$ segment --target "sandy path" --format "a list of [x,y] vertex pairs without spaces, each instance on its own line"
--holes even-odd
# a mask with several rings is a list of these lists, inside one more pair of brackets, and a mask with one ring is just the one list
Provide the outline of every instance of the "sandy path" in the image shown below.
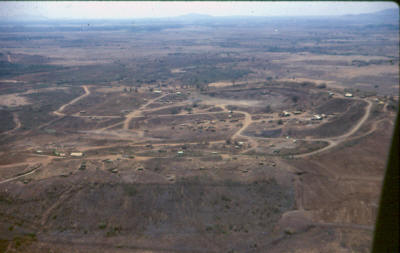
[[[0,181],[0,184],[6,183],[17,179],[34,173],[41,167],[41,164],[37,164],[39,165],[36,165],[29,171],[25,173],[18,176],[14,177],[4,180]],[[16,165],[14,164],[13,164],[14,166]]]
[[[344,141],[350,136],[352,135],[359,130],[362,125],[363,125],[370,115],[372,104],[373,103],[368,100],[364,99],[368,104],[366,108],[366,111],[361,120],[346,133],[340,136],[335,137],[331,138],[311,139],[308,140],[313,141],[326,141],[330,143],[329,145],[321,149],[306,153],[292,156],[297,158],[310,156],[319,153],[323,152],[332,148],[336,146]],[[376,125],[375,128],[376,130]]]
[[[326,151],[336,146],[344,141],[349,137],[358,131],[361,127],[366,121],[370,115],[372,104],[372,102],[366,99],[359,99],[366,102],[367,102],[366,110],[362,118],[346,133],[340,136],[329,138],[307,139],[298,139],[296,140],[313,141],[322,141],[330,143],[326,147],[310,152],[292,156],[297,158],[310,156],[319,153]],[[260,120],[252,120],[251,115],[244,111],[240,111],[236,110],[236,111],[244,114],[245,116],[242,127],[235,133],[230,137],[233,139],[240,137],[246,138],[252,144],[250,149],[244,150],[246,152],[255,148],[258,146],[256,139],[271,139],[275,140],[280,139],[286,139],[284,138],[269,138],[255,137],[245,136],[241,134],[248,126],[254,122],[258,122]],[[372,129],[368,133],[373,132],[376,128],[376,124],[374,124]],[[226,105],[217,105],[226,110]]]
[[[126,130],[130,129],[129,128],[129,124],[132,119],[141,115],[142,115],[143,109],[145,108],[156,101],[170,94],[168,93],[153,99],[144,104],[137,109],[131,112],[125,116],[125,120],[123,122],[119,122],[103,128],[97,129],[95,130],[98,131],[105,131],[118,126],[121,125],[123,125],[123,129]],[[160,108],[156,108],[154,109],[158,109]]]
[[15,127],[14,128],[3,133],[1,134],[5,135],[10,134],[21,128],[21,123],[19,119],[18,114],[15,112],[12,113],[13,116],[13,120],[15,124]]
[[[236,111],[242,113],[245,115],[245,116],[242,127],[235,133],[233,134],[231,138],[234,139],[238,137],[238,136],[242,136],[241,134],[252,122],[253,124],[253,120],[251,119],[251,115],[249,113],[242,111]],[[250,137],[244,136],[245,138],[249,138]]]
[[251,115],[249,113],[242,111],[237,111],[236,109],[236,111],[244,114],[245,116],[242,127],[235,133],[232,135],[231,139],[235,139],[239,137],[241,137],[247,139],[251,145],[252,146],[248,149],[242,151],[241,153],[246,152],[250,150],[255,149],[258,145],[258,143],[254,138],[247,136],[242,135],[242,133],[248,126],[254,122],[252,119]]
[[16,126],[15,127],[12,131],[14,131],[20,128],[21,127],[21,123],[19,119],[18,114],[14,112],[13,115],[13,120]]
[[[315,141],[322,141],[330,143],[325,147],[314,151],[292,156],[297,158],[310,156],[316,154],[326,151],[336,146],[358,131],[368,118],[370,114],[372,103],[366,99],[361,99],[368,103],[365,113],[361,119],[346,133],[340,136],[329,138],[307,139],[300,139],[298,140]],[[119,122],[101,129],[97,131],[104,131],[117,126],[122,125],[124,130],[129,130],[129,124],[132,119],[142,116],[144,112],[149,112],[161,109],[159,108],[153,108],[145,110],[146,107],[158,100],[170,94],[168,93],[150,100],[135,110],[126,115],[124,122]],[[243,151],[246,152],[257,147],[259,143],[255,140],[261,137],[254,137],[246,136],[242,134],[249,125],[260,120],[252,120],[252,116],[248,112],[242,111],[236,111],[245,115],[241,128],[236,131],[231,137],[232,139],[236,139],[240,137],[247,139],[251,145],[251,148]],[[62,112],[66,106],[70,105],[87,96],[91,93],[87,87],[88,86],[81,86],[85,89],[85,94],[77,98],[62,106],[54,113],[60,116],[65,116]],[[157,144],[152,144],[153,146],[162,145],[181,145],[185,143],[161,143]],[[225,104],[215,104],[215,106],[222,108],[223,112],[228,112]],[[175,104],[167,106],[163,106],[162,109],[178,106]],[[373,131],[376,127],[376,124],[375,124],[369,132]],[[157,115],[158,117],[167,116],[172,116],[170,115]],[[134,144],[136,146],[147,144]],[[96,116],[85,116],[84,117],[98,117]],[[115,117],[113,116],[102,116],[105,117]],[[264,140],[269,138],[260,138]],[[214,112],[218,114],[222,112]],[[203,113],[207,115],[211,113]],[[91,148],[86,149],[91,151]],[[271,139],[277,139],[276,137]]]
[[310,225],[321,227],[326,227],[341,228],[363,230],[372,231],[374,230],[374,226],[365,225],[355,224],[337,223],[313,223]]
[[[153,147],[172,146],[179,146],[187,144],[188,145],[194,145],[204,143],[202,142],[173,142],[169,143],[142,143],[132,144],[122,145],[117,143],[117,144],[99,146],[95,146],[95,147],[90,146],[79,148],[80,151],[89,151],[108,148],[119,147],[123,146],[124,147],[144,147],[148,145],[152,145]],[[225,140],[217,140],[213,141],[210,141],[207,143],[212,144],[225,143]]]
[[141,115],[143,109],[147,107],[149,105],[160,99],[161,99],[170,94],[168,93],[165,94],[156,98],[150,100],[146,103],[139,107],[138,109],[131,112],[127,115],[125,120],[123,123],[123,128],[124,130],[128,130],[129,128],[129,124],[132,118],[136,117]]
[[45,228],[45,226],[51,215],[52,211],[59,207],[66,199],[72,195],[69,194],[73,192],[71,191],[75,188],[71,187],[70,188],[62,193],[58,198],[43,214],[40,223],[42,232]]
[[91,93],[87,86],[85,85],[83,85],[82,88],[83,88],[85,92],[86,93],[82,95],[61,106],[58,110],[54,111],[53,113],[58,116],[65,116],[65,114],[61,112],[68,106],[71,105],[84,98],[90,95]]

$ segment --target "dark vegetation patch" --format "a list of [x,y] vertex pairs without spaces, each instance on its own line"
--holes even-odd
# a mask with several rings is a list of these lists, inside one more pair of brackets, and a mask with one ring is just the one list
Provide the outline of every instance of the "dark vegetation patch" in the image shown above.
[[[51,58],[39,55],[19,54],[20,53],[14,54],[16,53],[9,54],[0,52],[0,61],[8,61],[9,56],[13,63],[33,64],[37,65],[38,64],[44,64],[49,62]],[[7,37],[6,36],[7,39],[3,38],[5,37],[0,37],[0,41],[8,40],[12,40],[12,38],[16,38],[19,37],[18,34],[17,36]],[[49,37],[50,39],[53,37]]]
[[307,153],[324,148],[328,145],[328,143],[323,141],[308,141],[298,140],[295,148],[286,148],[280,149],[279,154],[281,156],[287,156],[300,154]]
[[14,83],[2,82],[0,80],[0,94],[2,95],[14,93],[22,93],[28,91],[32,89],[39,89],[51,87],[49,84],[41,83],[34,83],[36,84],[28,83],[21,83],[23,82],[17,83],[19,82]]
[[310,93],[308,88],[316,86],[312,83],[302,83],[304,84],[286,82],[272,83],[267,82],[261,87],[247,87],[208,91],[210,92],[203,92],[211,97],[234,99],[253,100],[259,101],[258,102],[257,106],[248,106],[247,108],[243,106],[231,106],[230,109],[242,109],[250,113],[269,113],[278,110],[287,110],[291,109],[296,110],[305,110],[321,103],[322,103],[328,99],[328,93],[324,92]]
[[63,69],[64,67],[56,66],[52,65],[38,64],[13,63],[6,62],[4,61],[0,61],[0,77],[3,78],[8,78],[20,75],[33,73],[46,72],[51,72]]
[[[199,88],[209,83],[224,80],[233,80],[238,79],[252,72],[247,69],[242,69],[228,64],[236,60],[229,57],[219,57],[218,55],[210,54],[178,53],[174,53],[161,58],[158,60],[144,59],[140,65],[134,66],[129,65],[132,77],[138,84],[145,83],[153,83],[157,80],[164,81],[168,80],[173,74],[174,78],[174,81],[186,86],[196,86]],[[185,72],[175,73],[171,74],[171,69],[175,68],[180,68]],[[224,66],[219,66],[219,64],[224,64]]]
[[[242,106],[230,105],[226,106],[227,109],[233,111],[242,111],[247,112],[251,114],[257,114],[268,113],[272,113],[274,109],[272,108],[270,104],[266,104],[268,105],[254,106]],[[267,101],[270,102],[272,101]]]
[[62,69],[56,72],[55,71],[47,72],[37,76],[32,77],[35,81],[40,82],[49,82],[49,80],[52,80],[58,84],[79,85],[89,84],[94,83],[98,85],[106,85],[113,81],[120,81],[127,77],[129,70],[122,65],[118,64],[111,63],[109,64],[103,64],[73,67]]
[[51,129],[58,133],[59,132],[76,132],[80,130],[88,130],[106,127],[113,124],[120,122],[122,122],[123,118],[115,118],[95,119],[83,118],[66,116],[61,119],[56,121],[52,124],[48,125],[44,131],[49,131],[47,130]]
[[7,110],[1,110],[0,108],[0,123],[1,121],[0,128],[0,133],[3,132],[13,129],[15,126],[15,124],[13,120],[13,116],[12,113]]
[[[119,31],[123,31],[135,33],[142,32],[159,32],[166,29],[180,28],[183,25],[175,24],[147,24],[143,23],[133,26],[132,27],[132,23],[127,24],[119,23],[109,23],[105,26],[104,23],[99,23],[95,20],[90,20],[91,25],[78,25],[73,23],[67,24],[63,23],[62,26],[58,24],[50,23],[44,24],[46,21],[43,22],[44,25],[38,26],[32,25],[25,23],[21,23],[17,25],[11,26],[0,26],[0,32],[4,33],[9,32],[31,32],[35,33],[38,32],[43,33],[54,32],[80,32],[84,31],[86,32],[95,31],[99,32],[101,31],[106,32]],[[12,37],[4,38],[1,40],[13,40],[17,41],[30,40],[39,40],[52,38],[53,39],[60,39],[65,38],[58,36],[16,36]],[[77,46],[81,47],[87,45],[87,42],[84,40],[72,40],[66,45],[74,47]]]
[[[60,84],[68,83],[74,85],[80,85],[90,83],[94,83],[102,85],[112,82],[119,82],[122,84],[132,86],[140,86],[146,84],[155,84],[159,82],[169,82],[172,75],[174,76],[174,82],[182,85],[202,87],[211,82],[226,80],[233,80],[241,78],[252,72],[248,69],[235,67],[231,65],[221,66],[217,64],[228,62],[230,59],[220,58],[212,55],[205,57],[199,54],[185,54],[184,56],[178,57],[178,61],[174,61],[176,57],[170,56],[158,59],[148,58],[135,59],[141,63],[123,60],[105,64],[101,64],[64,68],[54,69],[53,71],[33,77],[37,82],[44,82],[49,80],[53,80]],[[171,69],[179,67],[183,68],[189,66],[183,63],[189,60],[183,60],[186,56],[190,61],[190,65],[197,64],[195,68],[186,68],[185,72],[175,74],[171,74]],[[20,72],[22,73],[33,73],[30,71]],[[46,72],[38,70],[34,72]],[[59,70],[55,73],[55,70]]]
[[49,121],[57,118],[57,116],[53,115],[52,116],[52,112],[58,109],[62,105],[83,94],[83,90],[79,88],[80,89],[57,90],[53,91],[49,91],[41,93],[34,93],[26,95],[32,102],[32,105],[22,106],[18,108],[18,114],[22,124],[21,128],[24,130],[31,129],[37,127],[42,124],[49,122]]
[[318,114],[327,114],[341,113],[345,112],[348,108],[356,102],[356,101],[348,99],[333,98],[333,99],[328,100],[327,102],[319,106],[315,109]]
[[182,83],[187,83],[191,85],[199,88],[203,85],[205,85],[209,83],[214,82],[225,80],[236,80],[241,78],[251,73],[251,70],[241,69],[235,69],[231,67],[224,68],[220,68],[213,66],[206,65],[204,66],[200,66],[189,72],[189,71],[182,73],[182,76],[178,79],[180,79]]
[[[279,137],[281,135],[282,131],[282,130],[280,127],[279,129],[263,130],[261,132],[259,136],[261,137],[274,138]],[[257,136],[256,134],[255,136]]]
[[282,134],[282,128],[273,129],[261,130],[257,131],[251,127],[249,129],[245,131],[245,134],[249,136],[261,137],[268,138],[276,138],[281,136]]

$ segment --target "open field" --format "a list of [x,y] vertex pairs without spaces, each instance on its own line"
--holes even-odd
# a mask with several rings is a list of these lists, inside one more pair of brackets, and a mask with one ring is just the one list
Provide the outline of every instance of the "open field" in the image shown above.
[[49,22],[11,27],[0,22],[0,120],[0,252],[324,252],[369,252],[387,154],[398,104],[398,27],[393,24],[378,24],[375,28],[361,20],[335,24],[327,20],[318,25],[302,19],[294,26],[290,20],[273,20],[234,21],[221,19],[208,23],[158,23],[154,21],[139,21],[135,29],[123,21],[112,21],[108,24],[96,23],[85,28],[68,22],[59,27]]

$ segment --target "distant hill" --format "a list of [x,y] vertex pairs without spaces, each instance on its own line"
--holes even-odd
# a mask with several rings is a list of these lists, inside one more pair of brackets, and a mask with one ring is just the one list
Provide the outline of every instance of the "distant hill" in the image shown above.
[[189,14],[178,16],[175,18],[178,19],[195,20],[207,19],[214,18],[214,16],[202,14],[194,13],[189,13]]
[[300,20],[316,20],[314,19],[323,20],[335,20],[357,22],[365,23],[384,24],[392,24],[397,25],[399,21],[399,14],[398,9],[392,8],[376,12],[371,13],[353,14],[349,15],[327,16],[265,16],[214,16],[195,13],[192,13],[180,16],[172,17],[167,19],[176,21],[187,22],[207,21],[226,20],[232,20],[241,19],[250,21],[261,20],[289,20],[293,19]]
[[355,15],[347,15],[341,16],[341,18],[355,20],[363,21],[367,21],[383,23],[394,23],[398,24],[399,20],[399,10],[394,8],[390,8],[392,9],[387,9],[380,11],[372,13],[368,13]]
[[34,21],[45,21],[50,20],[46,17],[41,15],[5,15],[1,18],[3,22],[17,22]]
[[[399,20],[399,10],[396,8],[392,8],[371,13],[331,16],[304,16],[300,15],[296,16],[214,16],[197,13],[191,13],[179,16],[159,18],[152,17],[144,18],[135,18],[120,20],[118,22],[123,22],[135,20],[135,22],[163,22],[165,21],[174,23],[175,22],[188,24],[199,23],[208,24],[216,22],[234,22],[238,21],[247,22],[273,22],[277,21],[282,22],[290,20],[305,21],[321,20],[337,22],[344,22],[348,21],[352,23],[383,24],[388,24],[398,26]],[[56,19],[50,19],[44,16],[36,15],[13,15],[12,13],[8,13],[3,10],[0,13],[0,23],[7,22],[25,22],[29,21],[42,22],[54,22]],[[62,19],[64,23],[66,20],[73,22],[77,20],[86,22],[89,21],[96,23],[100,20],[82,19]],[[111,20],[104,19],[103,21],[111,22]]]

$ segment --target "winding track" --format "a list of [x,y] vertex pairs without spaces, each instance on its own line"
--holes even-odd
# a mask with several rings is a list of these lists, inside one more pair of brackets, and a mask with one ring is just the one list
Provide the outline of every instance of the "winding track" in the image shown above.
[[329,145],[321,149],[310,152],[292,156],[298,158],[310,156],[315,154],[323,152],[332,148],[336,146],[344,141],[350,136],[357,132],[360,128],[363,125],[370,115],[372,104],[373,103],[368,100],[364,99],[363,101],[367,102],[368,104],[366,108],[365,112],[361,120],[346,133],[340,136],[335,137],[331,138],[311,139],[309,140],[314,141],[325,141],[329,142]]
[[[340,136],[329,138],[307,139],[300,139],[298,140],[317,141],[322,141],[330,143],[326,147],[313,151],[306,153],[295,155],[292,157],[300,158],[314,155],[331,149],[346,140],[350,136],[357,132],[369,117],[372,105],[372,102],[366,99],[359,99],[359,100],[367,102],[366,110],[362,118],[358,121],[356,125],[351,128],[348,132]],[[134,110],[125,116],[125,120],[123,122],[119,122],[104,128],[98,129],[98,131],[104,131],[120,125],[122,125],[124,130],[129,130],[129,124],[133,118],[141,116],[143,112],[150,111],[158,110],[161,108],[154,108],[147,110],[143,110],[151,104],[169,95],[169,93],[165,94],[150,100],[146,103],[139,107],[138,109]],[[258,146],[256,139],[269,139],[271,138],[253,137],[247,136],[242,134],[245,129],[254,122],[257,122],[257,120],[252,120],[251,116],[248,112],[236,110],[236,111],[245,115],[241,128],[236,131],[230,138],[234,140],[239,138],[239,137],[247,139],[251,145],[249,149],[242,151],[242,153],[254,149]],[[68,106],[73,104],[82,99],[90,95],[90,91],[86,85],[83,85],[82,87],[86,93],[80,96],[61,106],[58,110],[53,112],[55,114],[59,116],[66,116],[62,111]],[[220,104],[216,105],[223,109],[224,112],[227,112],[226,104]],[[171,107],[176,106],[176,104],[169,106],[164,106],[163,109]],[[81,116],[84,117],[94,117],[92,116]],[[160,145],[166,145],[164,143]],[[157,143],[152,145],[158,145]]]
[[[317,150],[306,153],[295,155],[292,157],[298,158],[305,157],[317,154],[331,149],[344,141],[349,137],[358,131],[360,128],[366,121],[370,115],[371,108],[372,106],[372,102],[366,99],[359,99],[359,100],[367,102],[367,105],[363,116],[349,131],[342,135],[334,137],[328,138],[303,139],[298,139],[296,140],[313,141],[321,141],[330,143],[327,146]],[[270,139],[274,140],[281,139],[285,138],[274,138],[252,137],[241,134],[251,123],[258,121],[252,119],[250,114],[244,111],[240,111],[236,110],[236,111],[245,114],[245,119],[243,125],[236,133],[232,135],[231,139],[237,139],[238,137],[242,137],[248,139],[252,144],[252,148],[243,151],[242,153],[253,149],[258,146],[256,139]],[[373,129],[376,129],[376,124],[374,124]]]
[[53,113],[58,116],[66,116],[66,114],[62,112],[67,106],[71,105],[84,98],[90,95],[91,93],[89,89],[86,85],[82,85],[84,86],[80,86],[84,89],[85,93],[85,94],[82,95],[61,106],[58,110],[54,111]]
[[[300,158],[314,155],[331,149],[344,141],[359,130],[369,117],[372,105],[372,102],[366,99],[358,99],[367,102],[367,105],[363,117],[358,121],[356,125],[351,128],[348,132],[342,135],[334,137],[328,138],[304,139],[300,139],[298,140],[315,141],[323,141],[329,143],[326,147],[313,151],[306,153],[295,155],[292,157]],[[252,147],[241,152],[241,153],[246,152],[255,148],[258,146],[256,139],[281,139],[279,138],[271,138],[253,137],[247,136],[242,134],[245,129],[254,122],[258,122],[260,120],[253,120],[251,116],[248,112],[236,110],[236,111],[245,115],[241,128],[236,131],[230,138],[234,140],[240,138],[244,138],[248,140]],[[144,104],[137,109],[131,112],[125,116],[125,120],[98,130],[100,131],[104,131],[122,124],[124,130],[129,130],[129,124],[132,119],[141,116],[143,112],[156,110],[160,108],[144,110],[147,106],[170,94],[168,93],[150,100],[145,104]],[[59,108],[58,113],[61,113],[64,108],[69,105],[72,104],[86,96],[90,94],[90,92],[85,85],[84,88],[86,93]],[[218,106],[223,109],[224,113],[228,111],[225,104],[219,104]],[[153,146],[162,145],[168,145],[168,143],[154,143]],[[182,145],[182,143],[170,143],[170,145]],[[169,106],[164,106],[163,109],[167,108],[172,107],[177,105],[173,105]],[[376,124],[372,127],[376,128]],[[136,144],[139,145],[146,145],[144,144]],[[197,115],[196,113],[191,115]],[[157,116],[163,116],[162,114]],[[215,141],[218,143],[219,141]]]
[[19,119],[18,114],[15,112],[12,113],[13,117],[13,121],[15,125],[16,126],[12,129],[2,133],[2,135],[6,135],[14,132],[20,128],[21,128],[21,123]]
[[[359,99],[367,102],[365,113],[361,119],[346,133],[340,136],[329,138],[307,139],[300,139],[298,140],[315,141],[324,141],[330,143],[325,147],[314,151],[292,156],[298,158],[305,157],[324,152],[336,146],[358,131],[368,118],[370,114],[372,103],[366,99]],[[260,120],[253,120],[251,116],[248,112],[236,110],[238,112],[244,114],[244,119],[241,126],[231,137],[231,139],[236,140],[239,138],[247,139],[251,145],[249,148],[240,153],[243,153],[256,148],[258,145],[257,139],[282,139],[280,138],[267,138],[246,136],[242,134],[248,126]],[[104,131],[116,126],[123,124],[123,129],[128,131],[130,122],[133,118],[141,116],[144,112],[157,110],[161,108],[154,108],[145,110],[146,107],[169,94],[167,93],[150,100],[132,112],[125,116],[125,120],[101,129],[97,129],[100,131]],[[86,93],[63,105],[57,110],[53,112],[55,115],[62,116],[66,115],[63,111],[67,106],[71,105],[84,98],[90,95],[91,93],[89,89],[85,84],[82,87]],[[185,143],[152,143],[153,146],[182,145]],[[20,123],[16,114],[13,116],[17,126],[13,131],[20,127]],[[221,107],[223,112],[228,112],[225,104],[219,104],[215,106]],[[102,148],[106,148],[105,146],[103,147],[87,147],[82,151]],[[215,140],[208,143],[220,143],[225,142],[222,140]],[[377,125],[376,121],[371,130],[368,133],[375,130]],[[130,146],[144,146],[147,144],[141,144],[137,143]],[[176,104],[169,106],[164,106],[163,109],[170,107],[176,106]],[[84,116],[88,118],[93,116]],[[196,144],[199,142],[195,142],[191,144]],[[109,147],[113,147],[113,145],[108,146]],[[191,115],[197,115],[196,113]]]
[[123,123],[123,128],[124,130],[128,130],[129,128],[129,124],[132,118],[136,117],[141,115],[143,109],[147,107],[149,105],[160,99],[161,99],[170,94],[168,93],[167,93],[163,95],[150,100],[146,103],[139,107],[138,109],[131,112],[127,115],[126,114],[126,118]]

